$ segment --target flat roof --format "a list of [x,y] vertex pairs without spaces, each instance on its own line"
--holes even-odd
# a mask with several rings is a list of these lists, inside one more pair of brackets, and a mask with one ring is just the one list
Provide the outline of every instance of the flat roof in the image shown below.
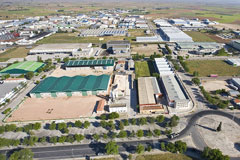
[[5,97],[6,95],[6,94],[10,93],[13,89],[19,85],[19,83],[17,82],[9,82],[11,83],[6,83],[0,84],[0,99]]
[[112,44],[116,45],[120,45],[129,44],[131,43],[127,40],[121,40],[123,41],[118,40],[120,41],[108,41],[107,44],[109,44],[114,45]]
[[158,85],[157,79],[154,77],[142,77],[138,78],[138,92],[139,102],[140,106],[142,104],[156,104],[155,95],[156,94],[161,94],[161,92]]
[[165,76],[162,76],[162,81],[166,90],[168,96],[170,100],[185,100],[186,98],[181,88],[174,75],[169,75]]
[[99,60],[71,60],[65,63],[64,66],[67,67],[77,67],[92,66],[114,66],[115,61],[112,59],[108,59],[106,60],[103,59]]
[[0,73],[5,74],[24,74],[28,72],[35,72],[40,68],[44,66],[44,63],[31,61],[25,61],[23,62],[15,63],[6,68],[1,71],[0,72]]
[[45,79],[30,92],[31,93],[47,93],[66,92],[73,92],[86,91],[90,91],[107,90],[110,77],[109,75],[102,75],[98,76],[92,75],[88,75],[90,76],[79,76],[69,77],[65,76],[61,77],[48,77]]

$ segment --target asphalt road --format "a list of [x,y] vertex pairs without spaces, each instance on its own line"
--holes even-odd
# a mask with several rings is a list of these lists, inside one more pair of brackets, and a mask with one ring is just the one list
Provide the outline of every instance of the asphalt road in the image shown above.
[[[31,148],[34,153],[34,158],[41,159],[58,159],[73,158],[91,156],[95,156],[99,153],[104,153],[104,148],[105,144],[100,142],[88,144],[72,145],[56,146],[48,147],[35,147]],[[206,111],[201,111],[191,116],[188,121],[188,125],[179,133],[179,136],[172,139],[164,138],[166,139],[160,139],[155,141],[151,140],[143,140],[124,142],[120,142],[118,143],[119,147],[119,151],[121,152],[125,151],[132,152],[134,151],[136,146],[140,143],[144,145],[153,145],[156,147],[161,141],[165,142],[182,138],[185,136],[189,135],[190,133],[195,134],[195,133],[191,131],[194,130],[194,126],[195,126],[198,119],[207,115],[218,115],[231,119],[239,125],[240,125],[240,119],[228,113],[216,110],[210,110]],[[198,153],[198,150],[194,149],[190,149],[192,150],[188,150],[188,154],[192,155]],[[198,140],[194,140],[194,141],[198,147],[198,148],[202,148],[202,142]],[[11,154],[11,149],[6,149],[8,150],[0,150],[0,153],[4,153],[6,154],[10,152]],[[237,160],[236,158],[232,158],[230,159]]]

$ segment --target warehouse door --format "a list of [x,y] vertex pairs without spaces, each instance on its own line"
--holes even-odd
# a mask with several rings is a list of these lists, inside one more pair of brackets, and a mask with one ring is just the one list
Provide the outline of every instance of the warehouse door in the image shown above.
[[54,92],[50,94],[52,95],[51,96],[54,98],[58,97],[57,96],[55,92]]
[[83,91],[82,94],[82,96],[87,96],[87,92],[85,91]]
[[69,97],[73,96],[72,95],[72,93],[70,92],[66,92],[66,95]]
[[34,94],[36,95],[36,98],[41,98],[41,94],[39,93]]

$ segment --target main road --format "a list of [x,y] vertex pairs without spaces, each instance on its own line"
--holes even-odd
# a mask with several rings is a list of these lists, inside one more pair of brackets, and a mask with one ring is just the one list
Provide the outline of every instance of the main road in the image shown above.
[[[105,151],[104,150],[105,144],[100,142],[96,142],[89,144],[67,145],[60,146],[40,147],[33,147],[31,148],[34,153],[34,158],[41,159],[57,159],[72,158],[76,158],[90,156],[95,156],[99,153],[104,153]],[[179,136],[172,139],[164,138],[165,139],[151,140],[140,140],[134,141],[120,142],[116,143],[119,145],[119,152],[123,152],[126,151],[130,152],[134,151],[136,146],[139,144],[149,145],[149,144],[154,146],[156,147],[159,143],[160,142],[166,142],[182,138],[185,136],[189,135],[190,133],[194,134],[193,130],[196,123],[200,118],[205,116],[208,115],[217,115],[222,116],[228,118],[232,120],[239,125],[240,125],[240,119],[237,117],[229,113],[216,110],[207,110],[205,111],[201,111],[195,114],[194,114],[189,118],[187,126],[179,133]],[[3,150],[0,150],[0,153],[7,154],[12,151],[10,150],[12,149],[7,149]],[[197,144],[196,145],[201,151],[202,147],[200,143],[200,148],[198,143]],[[230,159],[234,159],[236,158],[232,158]]]

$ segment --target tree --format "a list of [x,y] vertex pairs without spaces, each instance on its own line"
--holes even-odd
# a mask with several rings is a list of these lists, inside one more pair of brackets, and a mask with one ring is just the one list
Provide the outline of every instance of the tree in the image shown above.
[[194,77],[198,77],[199,76],[199,72],[195,71],[194,70],[193,75]]
[[83,125],[83,126],[86,130],[90,125],[90,122],[89,121],[85,121]]
[[136,125],[136,119],[134,118],[132,118],[130,122],[132,125]]
[[175,144],[176,151],[181,152],[179,153],[183,153],[186,152],[187,148],[187,144],[186,143],[179,140],[180,141],[176,141]]
[[58,141],[58,140],[57,136],[54,136],[49,138],[50,143],[56,144]]
[[75,134],[74,137],[74,139],[78,142],[82,141],[85,137],[81,134]]
[[102,137],[103,139],[107,139],[108,137],[109,136],[105,133],[103,133]]
[[82,127],[82,122],[78,120],[76,122],[75,120],[74,126],[80,128]]
[[38,123],[33,124],[33,129],[35,130],[39,130],[41,127],[41,123],[40,123],[36,122]]
[[145,125],[147,122],[146,118],[145,117],[141,117],[139,120],[139,124],[141,125]]
[[166,43],[165,47],[168,52],[168,54],[172,54],[172,51]]
[[94,140],[98,141],[100,138],[101,137],[97,134],[95,134],[92,136]]
[[69,129],[68,128],[64,128],[60,131],[63,133],[69,133]]
[[192,78],[192,82],[197,85],[199,86],[201,83],[199,78],[195,77],[196,78]]
[[160,115],[156,117],[156,121],[159,123],[162,123],[164,121],[165,117],[162,115]]
[[148,145],[146,149],[149,153],[152,149],[152,146],[150,145]]
[[126,138],[127,136],[127,132],[125,131],[120,131],[118,135],[119,138]]
[[107,124],[107,122],[103,120],[104,121],[100,121],[100,126],[104,128],[106,128]]
[[136,151],[139,155],[140,154],[144,153],[145,148],[142,144],[138,144],[137,149],[136,147]]
[[56,124],[57,123],[53,122],[49,125],[49,129],[51,130],[55,130],[56,128]]
[[130,131],[129,137],[135,137],[135,134],[136,136],[134,129],[131,133]]
[[147,117],[148,123],[153,124],[155,122],[155,118],[153,117]]
[[169,142],[166,146],[166,150],[173,153],[176,153],[175,145],[171,142]]
[[108,155],[113,154],[118,154],[119,152],[118,148],[120,147],[115,143],[117,142],[111,141],[107,143],[105,147],[106,152]]
[[66,142],[73,143],[75,139],[74,138],[72,135],[68,135],[70,136],[67,136]]
[[218,149],[212,149],[208,147],[205,147],[202,153],[202,157],[208,160],[230,160],[229,156],[225,155],[223,155],[221,151]]
[[110,119],[114,119],[119,118],[119,114],[115,112],[113,112],[109,114],[108,117]]
[[157,137],[161,135],[161,131],[159,129],[155,129],[154,132],[155,136],[157,136]]
[[9,160],[32,160],[34,155],[32,151],[31,150],[26,148],[27,149],[23,149],[19,151],[15,151],[14,153],[10,155]]
[[34,72],[27,72],[26,75],[26,79],[30,80],[31,79],[33,78],[34,74]]
[[129,124],[129,123],[128,119],[124,119],[123,122],[124,126],[128,126]]
[[67,124],[63,122],[64,123],[58,123],[57,128],[57,130],[63,130],[61,129],[67,128]]
[[165,143],[163,142],[161,142],[160,145],[162,151],[165,151],[166,150]]
[[216,130],[218,132],[220,132],[222,129],[222,122],[220,122]]
[[65,57],[64,59],[63,57],[63,62],[65,63],[69,61],[69,57]]
[[62,136],[58,138],[58,142],[60,143],[64,143],[66,140],[66,136]]
[[147,138],[148,137],[152,137],[152,133],[151,130],[148,130],[146,133]]
[[46,137],[43,137],[39,139],[39,142],[43,143],[46,142]]
[[99,118],[102,120],[107,120],[107,115],[105,114],[101,114]]
[[171,117],[169,125],[171,126],[169,127],[173,127],[177,126],[179,121],[179,117],[175,115]]
[[124,125],[122,121],[120,121],[119,125],[119,129],[122,130],[124,129]]
[[5,132],[5,127],[4,126],[0,126],[0,134],[1,134]]
[[141,138],[142,136],[143,138],[144,134],[143,130],[138,130],[136,136],[137,134],[137,137]]

